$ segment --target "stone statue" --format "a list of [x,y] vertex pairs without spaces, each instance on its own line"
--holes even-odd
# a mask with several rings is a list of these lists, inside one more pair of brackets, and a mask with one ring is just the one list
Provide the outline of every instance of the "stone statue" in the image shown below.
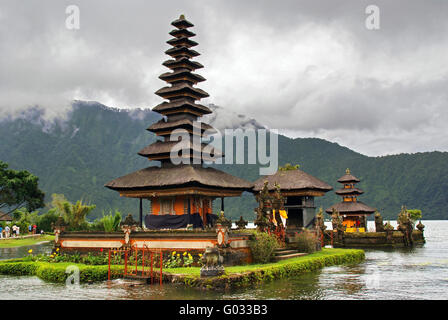
[[419,231],[423,232],[425,227],[421,222],[420,220],[419,222],[416,226],[416,227]]
[[240,216],[240,219],[236,222],[237,228],[243,230],[241,229],[245,229],[248,223],[248,222],[244,220],[242,216]]
[[384,232],[384,228],[383,219],[381,215],[378,211],[376,211],[374,216],[375,222],[375,228],[376,232]]
[[217,247],[207,247],[201,260],[203,262],[203,266],[201,268],[200,273],[201,277],[205,277],[216,276],[222,275],[224,272],[224,268],[222,264],[223,260],[223,256],[220,256],[219,251]]
[[397,229],[403,233],[405,246],[412,246],[413,244],[413,239],[412,235],[414,227],[414,223],[412,221],[408,212],[407,211],[405,206],[403,205],[397,219],[398,226]]

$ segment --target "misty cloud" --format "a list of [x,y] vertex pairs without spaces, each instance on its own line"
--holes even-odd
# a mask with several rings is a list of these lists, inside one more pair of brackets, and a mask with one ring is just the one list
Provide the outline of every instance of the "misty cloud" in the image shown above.
[[[194,23],[195,40],[200,43],[197,49],[202,55],[196,58],[206,67],[197,71],[208,80],[199,86],[210,93],[210,97],[202,102],[221,106],[232,114],[242,114],[272,128],[277,128],[293,137],[315,136],[334,141],[369,155],[437,150],[448,151],[447,106],[448,65],[445,61],[448,54],[448,23],[446,17],[448,3],[440,1],[374,1],[381,11],[381,30],[370,31],[365,28],[365,8],[371,2],[330,0],[326,1],[181,1],[159,2],[142,0],[124,1],[22,1],[4,0],[0,6],[0,116],[19,114],[26,108],[38,105],[44,109],[43,116],[50,119],[66,115],[73,100],[93,100],[112,107],[127,108],[150,108],[162,101],[154,92],[165,84],[157,77],[167,70],[160,64],[168,58],[163,52],[169,47],[164,41],[169,40],[170,22],[182,14]],[[80,7],[80,31],[65,29],[65,7],[74,3]]]

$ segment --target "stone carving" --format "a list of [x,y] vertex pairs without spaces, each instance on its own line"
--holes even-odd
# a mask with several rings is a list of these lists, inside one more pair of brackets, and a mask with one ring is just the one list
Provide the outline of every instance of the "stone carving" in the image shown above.
[[413,237],[412,235],[414,227],[414,224],[410,217],[410,215],[407,211],[405,206],[402,206],[402,207],[397,219],[398,225],[397,229],[403,233],[404,237],[404,242],[405,246],[412,246],[413,244]]
[[248,223],[246,220],[245,221],[241,215],[240,218],[236,223],[237,227],[242,230],[243,229],[245,229]]
[[256,214],[256,219],[254,222],[257,227],[258,231],[264,232],[268,231],[270,226],[270,220],[269,216],[272,210],[272,201],[268,189],[268,183],[267,180],[264,184],[263,189],[256,195],[256,199],[259,205],[255,210]]
[[223,257],[219,253],[218,247],[207,247],[203,255],[202,259],[203,265],[201,268],[200,273],[201,277],[205,277],[218,276],[224,274],[224,268],[222,264],[223,262]]
[[416,226],[417,229],[422,232],[424,231],[425,225],[422,224],[420,220],[419,222]]
[[123,246],[124,247],[130,247],[130,233],[137,230],[139,224],[133,218],[131,214],[129,214],[125,219],[125,220],[120,223],[120,226],[125,235],[124,237],[125,243]]
[[384,229],[383,219],[381,215],[377,210],[375,213],[374,220],[375,218],[375,228],[376,232],[382,232],[386,231]]
[[333,207],[332,214],[332,219],[333,233],[335,229],[336,230],[337,240],[338,242],[343,243],[344,241],[344,234],[345,228],[342,223],[343,220],[338,211],[336,211]]

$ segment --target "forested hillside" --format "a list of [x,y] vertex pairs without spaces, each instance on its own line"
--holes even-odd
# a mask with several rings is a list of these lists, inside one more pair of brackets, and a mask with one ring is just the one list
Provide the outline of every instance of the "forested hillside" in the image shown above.
[[[136,154],[140,149],[154,141],[155,136],[144,129],[161,117],[150,111],[122,111],[105,107],[97,103],[77,102],[67,120],[50,125],[42,121],[37,111],[19,119],[0,120],[0,159],[8,163],[12,169],[26,169],[39,177],[41,189],[46,191],[48,201],[52,193],[63,193],[71,202],[81,198],[97,205],[93,215],[100,216],[102,210],[118,209],[125,213],[138,214],[138,200],[122,198],[115,192],[102,186],[111,179],[150,165],[149,161]],[[425,219],[446,219],[448,203],[448,152],[434,152],[376,157],[367,157],[334,143],[319,139],[292,139],[279,135],[279,166],[286,163],[301,164],[301,169],[332,185],[335,189],[339,187],[336,181],[345,171],[347,167],[362,181],[358,186],[366,192],[359,200],[379,209],[387,218],[395,219],[402,204],[406,204],[410,208],[422,209]],[[246,219],[253,219],[254,198],[250,194],[240,198],[226,199],[226,213],[236,219],[242,214]],[[252,181],[258,178],[258,165],[217,165],[218,168],[245,179]],[[317,205],[325,208],[340,199],[331,191],[324,197],[316,200]]]

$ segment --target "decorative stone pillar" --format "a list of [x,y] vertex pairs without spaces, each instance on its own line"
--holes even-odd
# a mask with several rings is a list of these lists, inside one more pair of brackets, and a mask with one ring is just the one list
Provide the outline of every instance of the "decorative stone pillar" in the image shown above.
[[55,235],[55,240],[54,238],[55,244],[55,248],[59,248],[61,247],[60,240],[60,234],[64,232],[65,230],[67,225],[66,224],[61,216],[59,216],[56,222],[53,226],[53,228]]
[[125,218],[126,219],[119,224],[121,228],[124,233],[124,238],[125,242],[123,246],[121,246],[125,248],[129,248],[131,247],[130,242],[130,235],[132,232],[137,230],[139,223],[134,220],[131,214],[130,214]]
[[221,211],[220,215],[216,222],[216,226],[217,240],[218,247],[223,248],[228,246],[229,244],[229,239],[228,234],[229,230],[231,227],[231,220],[225,218],[224,213],[225,212]]

